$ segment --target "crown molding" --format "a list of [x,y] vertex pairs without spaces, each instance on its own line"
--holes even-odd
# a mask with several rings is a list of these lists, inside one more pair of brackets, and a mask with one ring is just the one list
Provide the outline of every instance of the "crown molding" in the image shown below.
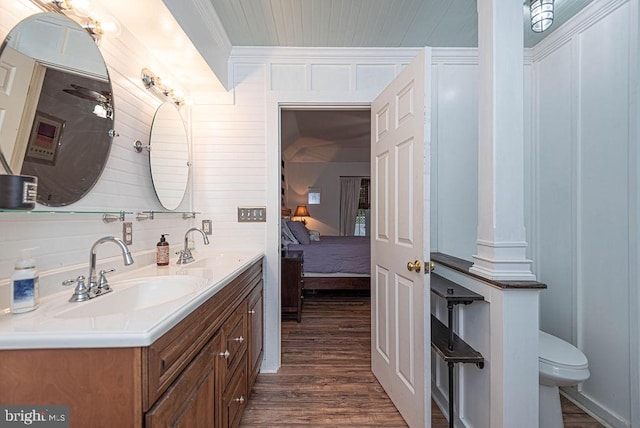
[[532,48],[532,58],[534,62],[540,61],[571,40],[576,35],[584,31],[620,7],[628,3],[630,0],[601,0],[592,2],[573,17],[544,39]]
[[229,59],[233,62],[266,62],[298,63],[302,61],[310,61],[328,63],[328,62],[341,64],[366,63],[410,62],[423,49],[419,48],[336,48],[314,47],[233,47]]
[[205,24],[208,31],[211,35],[215,43],[222,49],[228,52],[232,50],[232,45],[228,36],[220,19],[211,2],[207,0],[191,0],[194,6],[201,16]]
[[432,64],[443,65],[478,65],[478,48],[432,48]]
[[[229,59],[230,63],[237,62],[272,63],[299,63],[303,61],[309,61],[326,63],[351,64],[355,62],[372,64],[393,62],[409,63],[422,48],[353,48],[297,47],[233,47]],[[441,48],[435,47],[431,48],[433,65],[478,65],[478,48]],[[524,65],[530,65],[533,61],[533,52],[531,48],[524,48]]]

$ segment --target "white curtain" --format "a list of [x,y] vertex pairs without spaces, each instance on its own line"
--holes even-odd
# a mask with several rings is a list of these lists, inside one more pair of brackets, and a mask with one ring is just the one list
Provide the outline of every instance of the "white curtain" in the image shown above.
[[340,210],[340,236],[354,236],[356,218],[359,205],[361,178],[345,177],[341,177]]

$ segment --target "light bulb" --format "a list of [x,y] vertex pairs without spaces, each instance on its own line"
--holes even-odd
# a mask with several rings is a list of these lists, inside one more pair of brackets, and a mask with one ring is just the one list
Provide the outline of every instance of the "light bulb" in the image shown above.
[[96,104],[92,113],[99,117],[103,118],[107,118],[108,114],[107,109],[103,106],[99,104]]
[[87,18],[91,16],[93,10],[93,6],[90,0],[63,0],[71,10],[71,13],[79,17]]
[[103,33],[107,34],[113,37],[119,36],[121,32],[121,28],[118,22],[113,18],[104,16],[99,18],[100,25]]

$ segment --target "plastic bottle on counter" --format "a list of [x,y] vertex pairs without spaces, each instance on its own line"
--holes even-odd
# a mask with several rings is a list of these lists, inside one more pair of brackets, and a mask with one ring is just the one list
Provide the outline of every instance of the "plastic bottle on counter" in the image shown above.
[[35,268],[35,261],[31,256],[31,249],[22,249],[21,256],[16,262],[14,272],[11,278],[11,298],[10,309],[11,313],[22,313],[34,310],[38,306],[39,300],[39,275]]
[[169,234],[162,234],[160,240],[157,244],[156,260],[158,266],[165,266],[169,265],[169,244],[166,240],[165,235]]

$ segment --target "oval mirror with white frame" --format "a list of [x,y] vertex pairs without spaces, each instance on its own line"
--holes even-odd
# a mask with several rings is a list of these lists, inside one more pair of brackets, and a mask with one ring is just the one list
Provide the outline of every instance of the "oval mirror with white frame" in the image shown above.
[[149,147],[151,176],[156,194],[162,206],[168,210],[175,210],[183,200],[187,187],[189,175],[189,146],[187,133],[184,122],[177,106],[169,101],[159,106],[154,116],[152,124]]
[[0,163],[5,173],[37,176],[38,180],[37,203],[49,206],[66,206],[79,200],[90,191],[100,177],[109,155],[112,142],[114,115],[112,88],[105,62],[95,42],[84,29],[66,16],[53,13],[38,13],[23,20],[12,29],[0,47],[0,67],[11,84],[0,90],[0,111],[4,111],[4,118],[0,122]]

